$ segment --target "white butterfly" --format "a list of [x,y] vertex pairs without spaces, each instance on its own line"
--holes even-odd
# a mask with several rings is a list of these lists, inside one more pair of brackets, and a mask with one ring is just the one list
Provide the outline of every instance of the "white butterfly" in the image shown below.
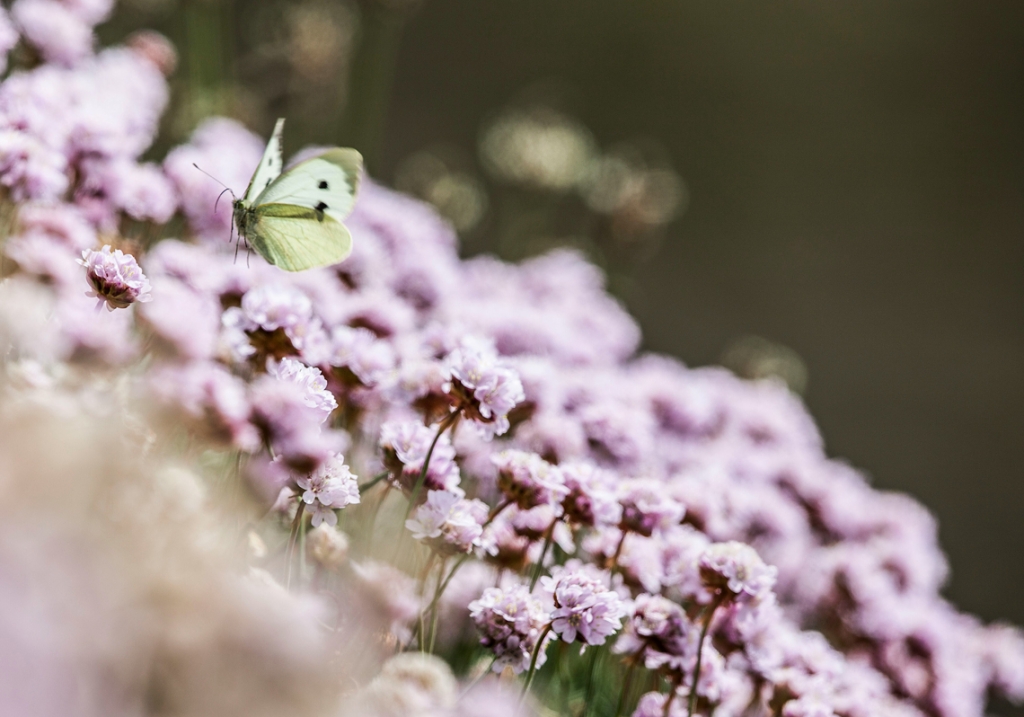
[[297,271],[334,264],[344,260],[352,251],[352,237],[342,221],[352,209],[362,170],[362,157],[356,150],[348,148],[331,148],[303,161],[282,173],[281,138],[285,121],[279,118],[262,158],[243,197],[233,202],[233,217],[240,235],[267,261],[289,271]]

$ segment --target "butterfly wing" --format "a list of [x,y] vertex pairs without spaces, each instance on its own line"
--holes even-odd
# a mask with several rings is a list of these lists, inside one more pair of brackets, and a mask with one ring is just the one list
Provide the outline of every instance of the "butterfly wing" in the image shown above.
[[333,148],[300,163],[283,173],[256,197],[255,205],[274,204],[295,205],[320,212],[339,222],[351,212],[361,175],[362,157],[355,149]]
[[248,204],[253,204],[258,196],[274,182],[281,174],[283,165],[282,154],[282,135],[285,118],[279,118],[259,164],[251,180],[244,196],[244,201]]
[[257,205],[253,213],[254,219],[247,233],[247,239],[255,250],[269,262],[289,271],[298,271],[335,264],[347,258],[352,248],[351,234],[344,225],[324,211],[291,204],[270,203]]

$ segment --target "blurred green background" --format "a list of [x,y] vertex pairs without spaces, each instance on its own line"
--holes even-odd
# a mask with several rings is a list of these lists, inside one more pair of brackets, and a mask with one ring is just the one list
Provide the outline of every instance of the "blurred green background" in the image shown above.
[[578,245],[610,272],[612,287],[643,325],[646,348],[676,355],[692,366],[723,362],[745,375],[780,375],[805,396],[832,453],[866,469],[877,487],[909,491],[935,511],[954,572],[947,595],[983,618],[1024,622],[1024,525],[1024,371],[1024,4],[1019,1],[735,0],[721,2],[596,0],[303,0],[128,0],[100,33],[113,41],[142,26],[167,33],[181,52],[166,142],[179,141],[208,113],[230,113],[266,134],[277,115],[289,117],[286,145],[345,143],[363,150],[374,177],[432,200],[459,226],[466,255],[490,251],[513,259],[559,244]]

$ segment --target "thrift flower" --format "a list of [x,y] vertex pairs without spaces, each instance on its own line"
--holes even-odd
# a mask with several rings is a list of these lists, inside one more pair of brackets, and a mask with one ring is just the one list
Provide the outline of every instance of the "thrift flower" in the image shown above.
[[[411,491],[420,475],[436,430],[423,426],[419,421],[388,421],[381,427],[380,440],[385,465],[404,490]],[[434,446],[424,484],[425,489],[437,491],[460,492],[460,477],[458,465],[455,461],[455,451],[447,434],[442,434]]]
[[87,278],[94,289],[86,295],[94,296],[99,300],[99,304],[106,303],[108,310],[112,311],[116,308],[126,308],[136,302],[147,302],[152,300],[150,283],[132,255],[124,253],[120,250],[112,250],[108,244],[98,251],[87,249],[83,251],[79,263],[87,269]]
[[553,631],[565,642],[574,642],[578,640],[589,645],[602,645],[606,638],[622,627],[621,619],[626,612],[622,601],[616,593],[606,589],[603,583],[582,570],[575,570],[556,577],[546,577],[541,580],[544,589],[551,592],[555,608],[551,615]]
[[734,599],[760,599],[771,593],[776,577],[776,568],[766,565],[751,546],[739,542],[731,541],[724,543],[716,543],[709,546],[700,558],[700,569],[702,578],[708,586],[722,590],[723,594]]
[[498,469],[498,487],[505,494],[506,498],[525,510],[542,505],[560,505],[569,491],[563,483],[559,469],[535,454],[517,450],[507,450],[491,457],[491,461]]
[[[548,623],[548,615],[538,600],[532,596],[524,585],[517,585],[508,589],[487,588],[481,597],[469,604],[470,615],[474,623],[482,634],[481,645],[490,649],[496,657],[492,670],[499,673],[508,665],[517,675],[528,669],[539,638]],[[545,649],[549,637],[545,637],[545,645],[541,645],[536,666],[541,667],[546,660]]]
[[637,533],[649,538],[657,530],[666,529],[680,522],[685,514],[685,508],[667,493],[665,483],[651,479],[634,479],[621,484],[619,492],[619,500],[622,507],[622,518],[620,526],[623,530]]
[[452,398],[457,409],[461,411],[476,424],[487,438],[503,434],[509,429],[508,412],[525,399],[522,383],[516,371],[501,364],[495,352],[489,346],[473,341],[464,341],[463,345],[451,352],[445,360],[450,380],[445,388]]
[[470,552],[479,542],[483,531],[481,523],[487,519],[487,506],[478,500],[468,501],[459,494],[447,491],[428,491],[426,502],[418,507],[412,518],[404,523],[416,540],[426,541],[440,553],[448,555]]
[[295,480],[303,490],[302,499],[309,507],[312,513],[312,523],[314,527],[324,522],[333,527],[337,522],[337,517],[333,510],[361,502],[357,480],[345,463],[343,456],[334,454],[308,476]]
[[295,359],[286,357],[279,362],[269,361],[267,367],[268,374],[284,382],[293,384],[300,389],[302,401],[305,405],[322,413],[322,420],[326,420],[329,415],[337,408],[337,402],[333,395],[327,390],[327,382],[320,370],[314,367],[310,367]]

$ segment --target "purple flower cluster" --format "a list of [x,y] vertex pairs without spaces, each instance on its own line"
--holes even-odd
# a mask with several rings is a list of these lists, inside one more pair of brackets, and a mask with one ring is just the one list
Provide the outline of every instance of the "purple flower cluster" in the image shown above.
[[550,577],[542,579],[542,587],[550,594],[555,607],[550,616],[553,632],[566,642],[580,641],[587,645],[603,645],[607,638],[622,627],[621,619],[626,612],[621,599],[617,593],[608,589],[600,577],[596,577],[589,571],[577,568],[566,571],[555,577]]
[[[507,666],[517,673],[525,671],[530,665],[531,659],[538,648],[537,667],[543,665],[546,659],[546,643],[549,639],[544,630],[549,623],[549,616],[538,598],[534,597],[524,585],[518,585],[507,590],[496,588],[487,588],[480,597],[469,605],[470,616],[482,635],[481,644],[490,649],[496,658],[493,667],[497,673]],[[537,645],[542,638],[545,643]]]
[[[168,95],[164,75],[174,56],[157,37],[92,54],[92,28],[110,9],[106,1],[19,0],[0,19],[0,57],[23,40],[46,61],[32,69],[15,68],[0,85],[0,179],[17,220],[2,249],[13,267],[0,286],[0,344],[7,355],[42,365],[83,364],[113,372],[134,361],[133,384],[141,383],[198,446],[240,453],[237,465],[269,507],[282,495],[288,515],[302,502],[316,523],[335,524],[336,510],[360,502],[356,477],[388,479],[390,501],[418,494],[403,526],[430,551],[505,570],[509,581],[545,577],[552,607],[524,586],[485,589],[468,611],[500,667],[526,671],[543,635],[600,645],[626,621],[615,650],[694,694],[702,711],[726,717],[762,710],[784,715],[980,717],[989,692],[1024,699],[1024,635],[1015,627],[985,624],[956,610],[940,593],[948,572],[932,516],[910,497],[874,490],[857,470],[826,455],[817,429],[799,399],[777,384],[745,382],[718,368],[692,369],[663,356],[637,355],[639,329],[621,306],[604,291],[600,272],[575,252],[559,251],[514,265],[488,257],[460,260],[455,233],[427,207],[366,180],[350,220],[354,254],[338,267],[291,274],[253,257],[234,260],[229,203],[215,204],[220,187],[192,163],[241,192],[260,158],[263,141],[232,120],[208,119],[158,166],[138,162],[153,140]],[[399,570],[355,558],[355,580],[386,607],[389,642],[404,644],[424,603],[415,581]],[[165,224],[183,233],[149,246],[137,236],[113,237],[128,223]],[[683,700],[647,695],[636,713],[675,713]],[[39,10],[59,6],[46,39],[39,32]],[[141,304],[133,311],[96,312],[85,290],[111,308]],[[134,256],[100,245],[99,236],[128,248]]]
[[98,299],[98,305],[106,304],[108,309],[125,308],[136,302],[148,302],[152,300],[150,284],[133,256],[124,254],[120,249],[112,251],[110,245],[104,245],[100,251],[88,249],[84,250],[80,262],[86,268],[87,278],[93,289],[86,294]]
[[449,555],[469,552],[479,545],[483,530],[481,525],[487,518],[487,505],[477,500],[468,501],[457,493],[441,490],[433,490],[428,493],[425,503],[418,507],[412,519],[406,520],[406,526],[416,540],[426,541],[436,550],[443,555]]

